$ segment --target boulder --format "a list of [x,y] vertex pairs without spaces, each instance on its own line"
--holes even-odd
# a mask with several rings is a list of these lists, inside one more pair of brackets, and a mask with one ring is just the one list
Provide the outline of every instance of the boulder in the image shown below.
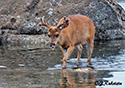
[[[93,21],[95,25],[96,29],[95,40],[104,40],[121,39],[125,38],[124,36],[125,34],[125,12],[123,8],[121,6],[114,2],[110,2],[113,0],[2,0],[0,4],[0,20],[1,18],[0,25],[0,30],[3,31],[7,29],[12,30],[10,31],[16,30],[16,35],[18,34],[22,35],[23,34],[34,35],[41,34],[45,34],[47,33],[47,29],[38,26],[38,24],[40,21],[39,19],[44,16],[45,16],[45,18],[50,24],[54,26],[57,25],[58,21],[64,16],[67,16],[75,14],[80,14],[85,15],[91,18]],[[1,37],[0,40],[2,40]]]

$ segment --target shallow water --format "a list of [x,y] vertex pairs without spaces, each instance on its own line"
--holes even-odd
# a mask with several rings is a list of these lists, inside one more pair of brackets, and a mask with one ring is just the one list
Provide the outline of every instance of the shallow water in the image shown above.
[[[82,56],[80,60],[80,65],[78,66],[76,58],[77,54],[76,48],[70,57],[71,58],[67,60],[67,68],[66,70],[62,70],[62,58],[60,49],[57,46],[55,50],[51,50],[48,45],[43,47],[45,48],[41,48],[44,46],[35,46],[37,47],[31,46],[13,46],[9,45],[5,46],[0,46],[0,88],[101,88],[121,88],[125,87],[125,80],[124,82],[125,76],[125,40],[114,40],[116,41],[99,42],[95,42],[95,46],[94,51],[92,57],[92,66],[88,66],[86,56],[86,49],[85,44],[83,51]],[[105,84],[106,82],[107,81],[119,82],[123,84],[121,85],[109,85]],[[103,82],[103,86],[99,84]]]

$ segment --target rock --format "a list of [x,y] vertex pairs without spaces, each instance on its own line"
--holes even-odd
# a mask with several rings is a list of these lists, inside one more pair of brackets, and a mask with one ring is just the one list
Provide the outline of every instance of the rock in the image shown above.
[[58,22],[63,16],[67,16],[75,14],[79,14],[86,15],[92,19],[95,25],[96,29],[95,40],[106,40],[117,39],[121,39],[125,38],[124,36],[125,32],[124,30],[125,28],[125,12],[122,8],[121,6],[114,2],[111,2],[111,0],[2,0],[0,4],[0,26],[1,30],[9,29],[10,30],[17,30],[17,34],[26,34],[31,35],[42,34],[46,34],[47,32],[47,30],[45,28],[41,27],[38,26],[39,20],[42,16],[45,16],[46,20],[52,25],[55,26]]

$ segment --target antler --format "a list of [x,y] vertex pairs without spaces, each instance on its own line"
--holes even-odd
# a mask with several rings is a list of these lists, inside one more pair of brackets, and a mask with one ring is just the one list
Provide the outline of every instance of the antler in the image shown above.
[[40,19],[41,23],[40,22],[39,26],[44,26],[48,28],[50,27],[49,23],[46,22],[44,18],[44,16]]

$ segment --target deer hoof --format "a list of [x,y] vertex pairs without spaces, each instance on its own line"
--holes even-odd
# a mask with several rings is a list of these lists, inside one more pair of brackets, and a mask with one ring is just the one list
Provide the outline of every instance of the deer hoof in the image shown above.
[[62,69],[66,69],[66,66],[63,66]]
[[91,64],[91,60],[89,60],[87,61],[89,65],[93,65]]

